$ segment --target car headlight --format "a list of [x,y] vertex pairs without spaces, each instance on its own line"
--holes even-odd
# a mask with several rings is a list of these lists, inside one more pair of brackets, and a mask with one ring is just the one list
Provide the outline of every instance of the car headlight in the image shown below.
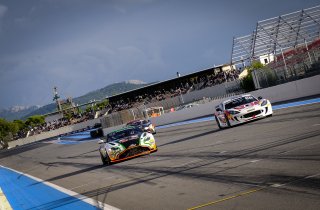
[[241,113],[239,111],[235,111],[231,110],[232,111],[228,111],[229,113],[233,115]]
[[264,100],[261,104],[261,106],[265,106],[267,104],[267,100]]
[[114,151],[120,149],[116,147],[112,147],[109,151],[113,150]]

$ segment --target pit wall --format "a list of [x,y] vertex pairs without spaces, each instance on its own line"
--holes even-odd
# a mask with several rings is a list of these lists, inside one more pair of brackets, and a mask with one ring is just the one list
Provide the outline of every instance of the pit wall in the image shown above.
[[[269,99],[272,103],[290,100],[309,96],[318,95],[320,94],[320,74],[315,76],[311,77],[275,86],[250,92],[253,95],[257,97],[261,96],[264,98]],[[213,115],[214,111],[214,107],[222,101],[228,99],[226,98],[213,100],[213,101],[190,108],[174,112],[167,113],[155,118],[151,118],[152,123],[153,123],[157,126],[178,122],[209,115]],[[100,122],[100,118],[96,119],[77,124],[64,127],[53,131],[47,132],[33,136],[18,140],[9,142],[9,147],[11,148],[16,146],[34,142],[57,136],[63,134],[74,131],[82,129]],[[184,94],[184,97],[186,97],[187,101],[204,97],[204,92],[206,97],[213,97],[210,91],[215,95],[216,91],[212,87],[207,90],[193,92],[188,99]],[[105,135],[109,132],[115,129],[122,127],[122,125],[110,128],[106,128],[103,130]],[[222,86],[220,90],[225,91]]]

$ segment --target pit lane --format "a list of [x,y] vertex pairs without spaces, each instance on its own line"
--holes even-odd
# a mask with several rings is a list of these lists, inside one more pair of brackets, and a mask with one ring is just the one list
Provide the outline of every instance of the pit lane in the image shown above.
[[[320,103],[305,106],[276,110],[273,117],[256,121],[229,129],[219,130],[214,121],[210,121],[159,129],[155,135],[158,146],[158,152],[109,166],[101,166],[97,142],[87,142],[80,144],[49,144],[44,142],[26,146],[0,153],[0,164],[31,175],[116,207],[122,209],[262,209],[317,209],[320,205],[320,169],[319,165],[320,157]],[[64,201],[56,201],[57,207],[62,206]]]

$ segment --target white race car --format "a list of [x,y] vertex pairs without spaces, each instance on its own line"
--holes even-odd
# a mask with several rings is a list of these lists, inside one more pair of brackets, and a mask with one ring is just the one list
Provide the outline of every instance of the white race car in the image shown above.
[[269,100],[260,98],[256,99],[253,95],[246,94],[246,95],[237,96],[237,97],[224,101],[215,108],[215,119],[219,128],[221,129],[224,128],[229,127],[257,119],[269,116],[272,116],[273,113],[272,106]]

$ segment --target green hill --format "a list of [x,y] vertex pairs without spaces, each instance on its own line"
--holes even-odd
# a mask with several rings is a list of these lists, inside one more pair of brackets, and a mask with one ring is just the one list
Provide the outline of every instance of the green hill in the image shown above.
[[[128,91],[143,87],[147,85],[149,85],[145,83],[140,81],[127,81],[129,82],[124,82],[116,83],[109,85],[105,87],[88,93],[84,95],[79,97],[73,98],[73,101],[77,104],[81,104],[89,102],[91,100],[101,100],[106,98],[106,97],[122,93]],[[51,104],[46,105],[39,108],[31,112],[26,115],[20,117],[20,118],[25,119],[30,116],[36,115],[40,115],[56,111],[56,107],[55,103],[51,103]]]

